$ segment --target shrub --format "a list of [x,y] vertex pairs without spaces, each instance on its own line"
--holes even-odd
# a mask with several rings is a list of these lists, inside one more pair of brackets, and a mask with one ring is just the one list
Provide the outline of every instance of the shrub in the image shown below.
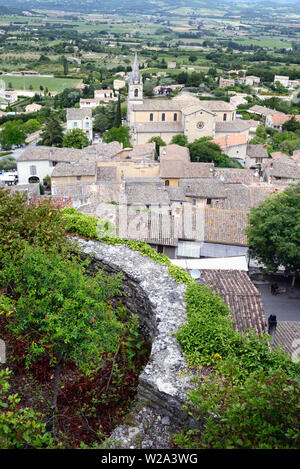
[[9,378],[12,372],[7,369],[5,370],[0,370],[0,406],[1,410],[0,415],[0,445],[1,449],[53,449],[55,445],[50,433],[46,432],[45,425],[40,421],[42,416],[31,408],[23,409],[19,407],[20,399],[17,394],[9,395]]

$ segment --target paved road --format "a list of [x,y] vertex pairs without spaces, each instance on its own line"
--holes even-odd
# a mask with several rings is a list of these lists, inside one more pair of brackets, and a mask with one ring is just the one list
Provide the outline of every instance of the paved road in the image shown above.
[[[261,294],[266,317],[266,321],[270,314],[275,314],[278,321],[300,321],[300,281],[296,282],[294,289],[291,289],[291,278],[287,279],[283,277],[270,278],[267,283],[257,283],[254,279],[254,282]],[[286,288],[286,293],[276,295],[272,295],[270,291],[270,285],[274,282],[278,283],[279,287]]]
[[31,144],[24,146],[26,147],[20,148],[19,148],[13,151],[12,154],[8,155],[13,157],[17,160],[25,150],[26,149],[29,147],[33,147],[34,145],[34,143],[29,143]]

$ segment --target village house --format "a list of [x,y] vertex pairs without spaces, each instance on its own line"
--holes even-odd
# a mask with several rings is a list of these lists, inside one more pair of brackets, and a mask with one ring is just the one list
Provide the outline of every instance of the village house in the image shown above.
[[14,103],[18,100],[18,95],[16,91],[14,90],[8,90],[0,89],[0,99],[1,97],[6,106],[8,106]]
[[289,77],[287,76],[282,76],[276,75],[275,74],[273,83],[276,84],[278,81],[282,86],[286,87],[289,87]]
[[300,163],[298,159],[293,157],[288,156],[279,152],[271,153],[271,158],[265,161],[262,167],[263,180],[271,184],[281,184],[288,185],[292,183],[300,182]]
[[112,101],[115,102],[118,98],[114,96],[114,91],[110,89],[106,89],[108,90],[95,90],[94,93],[94,98],[80,98],[80,107],[81,109],[88,108],[94,108],[98,106],[103,104],[105,105]]
[[246,100],[244,96],[236,95],[230,97],[230,103],[237,108],[239,106],[243,104],[248,104],[248,101]]
[[235,84],[235,80],[233,79],[231,79],[220,77],[219,82],[219,87],[222,88],[233,87]]
[[245,77],[239,77],[238,79],[238,83],[250,86],[259,85],[260,83],[260,77],[254,76],[247,76]]
[[118,91],[123,88],[126,87],[126,83],[125,80],[115,79],[113,82],[113,86],[114,90]]
[[[267,115],[266,118],[265,123],[266,127],[268,127],[272,128],[281,132],[283,124],[284,124],[290,120],[293,116],[282,113],[279,113],[275,114]],[[296,121],[300,123],[300,115],[296,115],[294,116],[296,120]]]
[[54,167],[59,163],[65,163],[77,160],[79,156],[78,150],[67,148],[61,148],[42,146],[36,146],[34,147],[27,147],[18,159],[17,164],[18,178],[19,184],[25,184],[37,182],[38,183],[45,183],[45,178],[51,177]]
[[219,145],[223,153],[227,155],[227,156],[236,160],[243,165],[244,165],[246,157],[247,142],[248,140],[246,134],[241,133],[240,135],[231,134],[227,134],[216,138],[211,141],[213,143]]
[[40,104],[36,103],[31,103],[33,104],[28,104],[25,108],[25,113],[32,113],[37,112],[42,109],[42,106]]
[[92,113],[91,109],[68,108],[66,113],[67,125],[67,130],[79,129],[83,131],[86,135],[89,141],[93,141],[93,130],[92,117]]
[[255,105],[248,109],[248,111],[249,113],[257,115],[260,117],[265,118],[267,115],[278,114],[278,111],[268,108],[264,106],[259,105]]
[[260,168],[262,165],[268,158],[267,147],[266,145],[262,145],[248,144],[247,147],[246,151],[245,166],[246,168],[253,169]]

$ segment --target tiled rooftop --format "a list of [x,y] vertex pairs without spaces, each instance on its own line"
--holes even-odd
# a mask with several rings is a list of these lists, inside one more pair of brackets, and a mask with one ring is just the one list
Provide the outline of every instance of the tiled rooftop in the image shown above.
[[87,117],[92,118],[92,110],[89,108],[68,108],[67,111],[66,116],[67,120],[81,120]]
[[231,133],[242,132],[247,130],[250,129],[251,125],[248,120],[236,119],[232,121],[218,122],[220,121],[216,122],[216,132],[227,132]]
[[219,293],[229,308],[237,331],[242,332],[249,328],[253,328],[261,335],[265,330],[265,316],[261,296],[257,289],[251,281],[246,272],[242,271],[226,270],[201,270],[201,279],[212,288],[213,291]]
[[300,321],[278,321],[276,329],[273,339],[272,347],[275,348],[281,345],[287,353],[291,354],[296,350],[297,342],[295,347],[295,343],[296,339],[300,344]]

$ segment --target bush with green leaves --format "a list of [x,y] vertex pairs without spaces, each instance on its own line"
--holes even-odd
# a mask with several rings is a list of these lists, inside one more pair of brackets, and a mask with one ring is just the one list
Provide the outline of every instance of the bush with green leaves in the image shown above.
[[45,424],[41,423],[41,414],[37,413],[31,408],[20,408],[20,397],[16,394],[9,394],[10,385],[9,380],[11,373],[10,369],[0,370],[0,445],[1,449],[52,449],[56,447],[53,439],[50,433],[46,431]]
[[60,212],[51,201],[43,201],[33,204],[28,204],[26,194],[19,192],[13,192],[0,188],[0,244],[2,250],[13,252],[22,250],[22,246],[27,242],[32,245],[44,246],[48,249],[61,249],[70,244],[66,237],[66,232],[65,225]]
[[1,258],[0,287],[6,289],[8,297],[14,302],[13,313],[7,327],[19,338],[26,338],[27,345],[24,354],[25,361],[27,368],[40,357],[48,357],[50,362],[55,368],[55,374],[52,409],[56,409],[61,367],[63,363],[75,363],[78,368],[87,374],[100,369],[103,353],[115,353],[124,330],[124,326],[118,320],[113,310],[108,306],[107,301],[115,295],[121,293],[121,275],[107,276],[101,270],[91,277],[86,271],[87,261],[81,261],[78,255],[65,255],[55,252],[48,252],[42,247],[27,245],[22,252],[11,253],[0,250]]
[[300,395],[299,378],[291,380],[287,373],[277,369],[272,375],[267,375],[263,372],[256,374],[250,374],[243,383],[236,383],[230,374],[226,378],[221,375],[212,374],[202,380],[196,380],[196,388],[188,394],[189,403],[184,409],[206,424],[201,432],[189,429],[184,433],[178,434],[173,437],[174,441],[180,448],[219,449],[298,449],[300,442],[300,414],[299,409]]
[[234,379],[237,383],[244,380],[252,373],[263,372],[267,374],[271,373],[275,370],[282,370],[294,378],[300,370],[300,366],[292,362],[288,355],[278,350],[269,350],[269,335],[259,336],[254,330],[249,330],[242,334],[236,331],[227,306],[219,296],[211,291],[207,286],[194,283],[190,284],[186,292],[187,322],[179,328],[177,336],[190,366],[214,366],[217,372],[225,376],[229,373],[234,373]]

